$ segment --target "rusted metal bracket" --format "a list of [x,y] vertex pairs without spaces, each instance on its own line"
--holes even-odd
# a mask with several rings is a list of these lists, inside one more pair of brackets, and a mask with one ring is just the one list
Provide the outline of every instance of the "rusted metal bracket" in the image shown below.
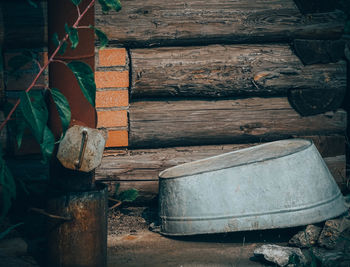
[[52,214],[46,212],[45,210],[37,208],[30,208],[30,211],[32,211],[36,213],[38,213],[52,219],[63,221],[72,221],[73,219],[74,218],[70,215],[65,217]]

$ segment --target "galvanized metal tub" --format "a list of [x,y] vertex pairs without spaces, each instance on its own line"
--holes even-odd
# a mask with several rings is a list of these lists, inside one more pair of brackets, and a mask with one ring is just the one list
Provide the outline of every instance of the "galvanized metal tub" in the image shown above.
[[187,235],[268,229],[299,226],[318,222],[338,216],[347,210],[343,197],[338,187],[318,151],[311,141],[300,139],[292,139],[268,143],[169,168],[159,174],[159,201],[161,225],[161,232],[166,235]]

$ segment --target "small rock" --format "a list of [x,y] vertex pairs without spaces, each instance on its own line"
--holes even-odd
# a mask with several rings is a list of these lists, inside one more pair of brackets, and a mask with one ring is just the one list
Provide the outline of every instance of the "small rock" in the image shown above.
[[279,266],[289,266],[287,265],[294,263],[289,261],[292,258],[294,258],[294,261],[298,261],[302,264],[306,263],[306,259],[299,248],[295,248],[285,247],[280,246],[271,244],[266,244],[268,245],[263,245],[260,247],[254,250],[254,256],[258,258],[263,256],[264,259],[268,261],[276,264]]
[[313,247],[312,252],[315,257],[321,264],[321,266],[326,267],[332,267],[339,266],[344,260],[344,252],[339,250],[336,250],[330,251],[326,249],[320,248],[314,248]]
[[299,232],[295,235],[289,240],[289,245],[294,246],[301,248],[305,248],[313,246],[316,244],[322,228],[314,225],[308,225],[305,230]]
[[153,221],[149,226],[149,230],[156,233],[160,233],[160,226],[155,224]]
[[343,232],[349,228],[350,228],[350,220],[344,217],[338,219],[330,220],[326,221],[326,222],[318,240],[318,244],[322,247],[324,247],[328,249],[332,249],[336,246],[338,239],[342,232]]

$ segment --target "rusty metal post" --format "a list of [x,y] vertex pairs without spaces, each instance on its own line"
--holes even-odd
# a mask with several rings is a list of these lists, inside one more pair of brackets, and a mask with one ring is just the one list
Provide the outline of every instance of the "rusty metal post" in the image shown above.
[[[107,190],[105,186],[95,185],[94,176],[94,171],[84,172],[65,168],[56,157],[57,147],[50,164],[50,180],[51,192],[47,204],[46,213],[56,215],[49,218],[71,218],[61,221],[49,219],[48,228],[47,266],[55,266],[66,267],[70,266],[101,267],[106,266],[107,246]],[[62,61],[67,63],[76,60],[88,63],[94,71],[94,31],[88,28],[78,29],[79,39],[79,45],[73,51],[68,43],[67,51],[62,55],[56,56],[57,61],[50,64],[49,73],[49,82],[50,88],[57,88],[64,94],[68,101],[71,109],[71,116],[70,130],[75,129],[75,125],[86,127],[86,132],[92,132],[90,128],[96,128],[97,122],[97,114],[95,109],[85,98],[73,73]],[[56,32],[61,40],[65,33],[64,27],[66,22],[70,27],[78,17],[78,12],[71,0],[48,0],[48,9],[49,56],[56,48],[51,41],[51,36]],[[53,100],[49,97],[49,126],[57,140],[61,137],[62,129],[59,116]],[[92,7],[80,22],[81,26],[94,25],[94,10]],[[79,6],[82,11],[88,6],[91,0],[82,0]],[[72,146],[68,144],[67,150],[71,152]],[[84,142],[82,156],[86,147]],[[79,162],[81,166],[82,159],[80,158]],[[103,141],[102,152],[104,147]]]
[[72,220],[67,222],[49,219],[48,228],[49,229],[48,260],[47,266],[54,267],[66,267],[70,266],[93,267],[101,267],[106,266],[107,236],[107,195],[108,193],[105,185],[99,184],[94,191],[80,192],[69,193],[65,195],[59,195],[50,199],[47,206],[47,212],[64,217],[72,218]]
[[[70,126],[77,125],[86,126],[92,128],[96,128],[97,122],[97,114],[95,109],[85,98],[74,75],[67,66],[59,62],[54,62],[50,64],[49,73],[49,84],[50,88],[58,88],[66,97],[70,105],[72,117]],[[56,32],[60,39],[66,34],[64,27],[65,23],[72,25],[75,21],[78,15],[76,8],[70,0],[48,0],[48,15],[49,55],[57,48],[50,39]],[[94,185],[94,172],[86,173],[79,172],[66,169],[53,157],[50,170],[50,179],[52,184],[56,189],[59,188],[65,191],[82,191],[92,189]],[[94,44],[94,33],[92,29],[78,29],[79,37],[79,45],[73,51],[68,44],[65,54],[56,56],[59,61],[70,62],[76,60],[82,61],[90,65],[94,71],[94,54],[95,49]],[[61,122],[56,107],[50,98],[50,111],[49,126],[58,141],[62,132]],[[80,25],[85,26],[94,25],[94,8],[91,8],[81,21]],[[79,6],[82,11],[92,0],[83,0]]]

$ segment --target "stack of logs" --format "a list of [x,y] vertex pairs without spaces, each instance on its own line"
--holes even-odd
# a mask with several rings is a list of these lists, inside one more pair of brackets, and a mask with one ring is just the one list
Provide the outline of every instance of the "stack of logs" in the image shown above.
[[[101,166],[96,170],[96,178],[112,185],[120,183],[122,189],[133,187],[140,190],[139,201],[148,201],[157,197],[158,173],[166,168],[183,163],[231,151],[263,142],[295,137],[312,138],[342,189],[346,188],[345,138],[348,113],[340,108],[347,90],[347,65],[343,53],[346,42],[343,38],[345,19],[344,13],[336,9],[324,10],[320,13],[303,13],[293,0],[210,0],[206,1],[186,0],[161,1],[157,0],[124,0],[122,12],[106,14],[96,5],[96,25],[108,35],[112,47],[124,46],[128,51],[130,68],[129,149],[107,149]],[[18,38],[31,38],[30,47],[44,47],[47,41],[44,37],[33,34],[28,25],[18,25],[21,21],[17,20],[13,27],[9,22],[6,30],[0,30],[0,37],[5,47],[18,46]],[[45,14],[46,2],[42,1],[35,15],[30,18],[37,27],[46,33]],[[16,16],[26,13],[27,18],[29,9],[16,8]],[[0,4],[7,9],[14,4],[10,1]]]
[[340,108],[347,88],[347,69],[343,54],[345,41],[341,40],[344,24],[344,14],[334,9],[324,13],[302,14],[292,0],[257,1],[253,0],[230,1],[222,0],[198,1],[164,1],[148,0],[144,1],[125,1],[121,13],[103,16],[98,8],[96,24],[105,31],[113,43],[122,44],[128,48],[131,74],[129,118],[129,150],[107,150],[102,165],[96,172],[98,178],[111,184],[120,183],[122,188],[135,187],[140,190],[144,201],[157,196],[158,172],[175,165],[231,151],[263,142],[292,137],[307,137],[314,141],[342,189],[346,187],[345,135],[347,120],[346,112]]

